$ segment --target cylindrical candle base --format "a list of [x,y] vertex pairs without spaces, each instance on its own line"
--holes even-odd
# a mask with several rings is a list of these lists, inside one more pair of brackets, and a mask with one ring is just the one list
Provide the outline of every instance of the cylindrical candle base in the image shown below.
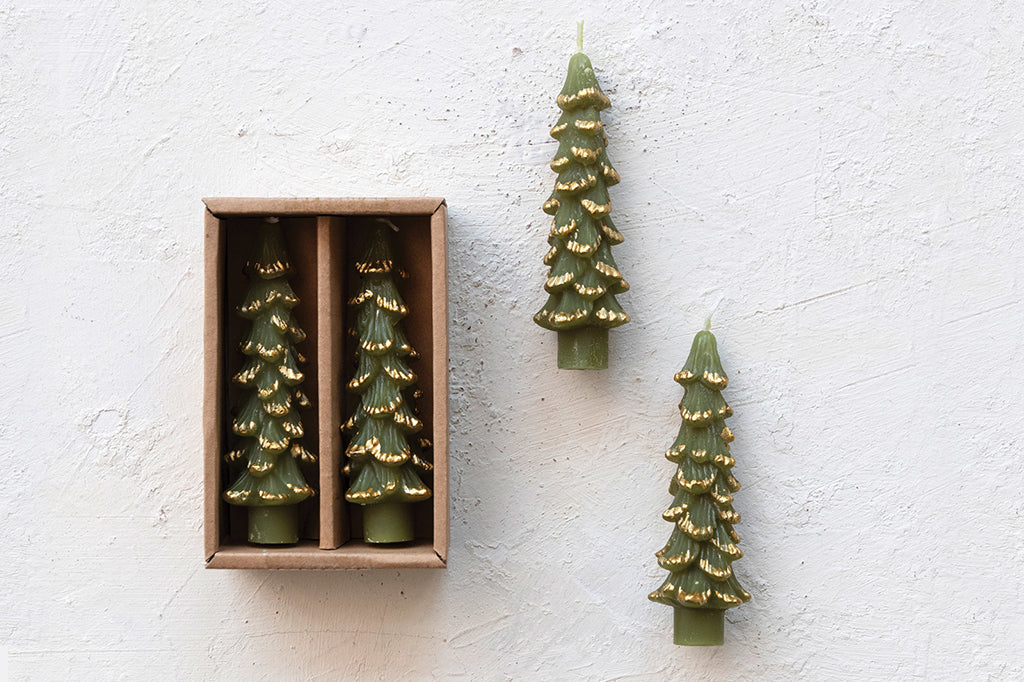
[[595,327],[583,327],[578,329],[558,331],[558,368],[563,369],[574,369],[591,370],[608,369],[608,329]]
[[367,543],[380,544],[406,542],[413,540],[414,536],[413,521],[411,505],[407,503],[395,502],[383,502],[385,503],[367,505],[363,506],[363,517],[364,539]]
[[676,606],[674,617],[674,643],[678,645],[699,646],[715,646],[722,645],[724,641],[724,610],[718,609],[705,609],[681,607]]
[[298,540],[298,528],[297,505],[286,505],[282,506],[258,506],[248,507],[248,541],[255,544],[295,544]]

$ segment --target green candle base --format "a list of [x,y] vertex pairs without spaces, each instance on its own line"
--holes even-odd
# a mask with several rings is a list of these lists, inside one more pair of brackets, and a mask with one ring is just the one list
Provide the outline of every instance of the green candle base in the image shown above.
[[293,544],[298,542],[298,528],[297,505],[285,505],[281,506],[254,506],[248,508],[248,539],[251,543],[264,545]]
[[724,641],[724,610],[718,609],[704,609],[681,607],[674,607],[674,641],[675,645],[700,646],[721,646]]
[[364,539],[367,543],[380,544],[406,542],[413,540],[414,534],[411,504],[398,502],[383,502],[385,503],[367,505],[363,506],[363,517]]
[[608,369],[608,328],[583,327],[578,329],[561,331],[557,331],[558,341],[558,368],[563,369],[570,369],[593,370]]

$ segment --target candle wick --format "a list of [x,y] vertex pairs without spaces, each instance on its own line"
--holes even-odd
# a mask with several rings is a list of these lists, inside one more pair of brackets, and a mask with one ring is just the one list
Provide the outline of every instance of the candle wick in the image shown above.
[[578,52],[582,52],[583,42],[583,28],[584,24],[583,20],[579,20],[577,28],[577,44]]
[[719,298],[712,309],[708,313],[705,320],[705,330],[710,331],[712,317],[717,311],[724,298],[724,294],[719,297]]

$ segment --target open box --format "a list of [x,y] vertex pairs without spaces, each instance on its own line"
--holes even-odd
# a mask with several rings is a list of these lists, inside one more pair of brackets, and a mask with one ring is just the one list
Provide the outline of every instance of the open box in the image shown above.
[[[443,198],[365,198],[343,199],[301,198],[206,198],[205,206],[204,479],[204,545],[207,568],[445,568],[448,546],[448,415],[446,238],[447,212]],[[221,494],[225,486],[224,454],[230,450],[232,409],[239,404],[238,390],[230,381],[244,361],[237,347],[247,324],[234,313],[247,285],[242,267],[250,252],[252,232],[266,216],[280,218],[295,273],[288,279],[301,303],[292,311],[308,338],[298,346],[307,359],[304,392],[313,400],[312,408],[302,413],[305,447],[320,456],[308,478],[318,494],[299,505],[302,538],[297,545],[274,547],[254,546],[246,543],[245,509],[224,503]],[[361,541],[360,508],[344,501],[344,446],[340,427],[356,407],[360,398],[344,389],[354,369],[348,300],[358,282],[352,263],[362,235],[376,218],[386,218],[400,229],[394,240],[396,259],[410,275],[398,284],[411,313],[402,321],[407,336],[421,358],[413,364],[423,394],[418,403],[424,436],[432,439],[432,498],[416,504],[416,539],[410,544],[375,546]]]

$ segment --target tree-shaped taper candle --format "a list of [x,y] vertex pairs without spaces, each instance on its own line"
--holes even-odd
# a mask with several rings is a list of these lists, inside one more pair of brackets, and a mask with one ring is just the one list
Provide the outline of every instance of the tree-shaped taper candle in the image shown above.
[[358,367],[347,388],[361,395],[360,404],[343,428],[354,435],[345,451],[349,459],[344,471],[351,483],[345,498],[351,503],[363,505],[364,539],[370,543],[393,543],[413,540],[414,533],[411,503],[431,498],[431,491],[419,476],[433,467],[420,456],[420,447],[429,447],[429,441],[413,437],[424,428],[412,406],[417,378],[405,362],[418,357],[406,338],[401,320],[409,314],[393,278],[406,275],[394,262],[390,227],[379,223],[370,231],[362,257],[355,263],[360,279],[360,289],[350,303],[358,309],[355,332],[358,339]]
[[287,255],[281,227],[275,218],[267,218],[256,231],[254,255],[244,267],[251,283],[237,314],[250,321],[249,332],[240,349],[249,359],[233,380],[250,394],[233,422],[233,432],[241,438],[239,446],[224,457],[229,463],[245,462],[234,483],[224,493],[224,499],[230,504],[248,507],[248,540],[258,544],[290,544],[298,541],[297,504],[313,494],[297,462],[315,462],[315,456],[299,444],[304,430],[296,409],[311,404],[299,388],[304,378],[299,366],[305,360],[294,347],[307,337],[290,312],[299,302],[287,280],[292,268]]
[[710,322],[695,336],[685,367],[673,378],[686,389],[679,408],[683,420],[678,435],[666,458],[678,465],[668,490],[674,497],[671,507],[663,513],[663,519],[675,524],[669,541],[657,554],[659,566],[670,572],[666,580],[648,598],[674,607],[674,642],[680,645],[722,645],[724,636],[724,610],[750,600],[750,596],[740,585],[733,573],[731,563],[743,555],[737,544],[741,540],[732,527],[741,519],[733,508],[733,495],[741,486],[730,473],[734,464],[729,445],[734,436],[724,422],[733,412],[720,394],[728,382],[719,358],[715,336],[710,332]]
[[550,269],[545,287],[550,299],[534,317],[536,324],[558,332],[558,367],[565,369],[603,369],[608,367],[608,329],[628,323],[629,319],[614,297],[628,290],[628,285],[619,271],[609,247],[624,241],[610,218],[611,205],[607,189],[621,180],[606,155],[607,141],[599,113],[611,104],[598,84],[590,60],[582,51],[582,21],[578,30],[578,52],[570,59],[567,77],[557,103],[563,113],[550,133],[560,144],[551,166],[558,175],[553,192],[542,209],[553,217],[548,242],[551,248],[543,259]]

